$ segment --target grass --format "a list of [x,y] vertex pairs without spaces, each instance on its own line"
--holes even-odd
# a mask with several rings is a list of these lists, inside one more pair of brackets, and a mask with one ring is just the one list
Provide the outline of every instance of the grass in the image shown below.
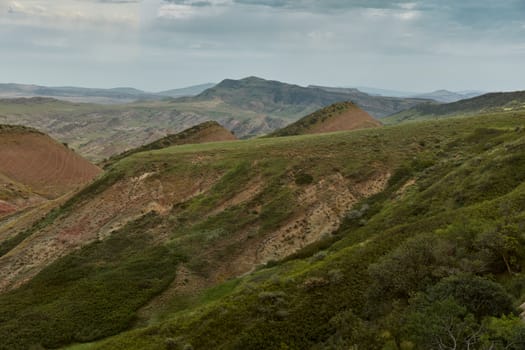
[[[336,334],[340,334],[350,344],[359,344],[367,348],[380,348],[386,340],[379,337],[378,332],[388,326],[383,321],[391,308],[371,305],[369,290],[374,281],[369,273],[368,268],[401,245],[407,239],[434,232],[466,220],[472,222],[466,227],[477,227],[481,230],[497,225],[501,217],[499,213],[502,203],[511,203],[517,216],[525,210],[519,199],[525,195],[525,188],[519,184],[521,179],[511,175],[516,163],[503,161],[520,155],[519,146],[525,139],[525,135],[514,130],[516,120],[503,120],[494,115],[490,120],[477,119],[480,124],[492,124],[496,131],[457,128],[463,121],[458,119],[447,123],[456,135],[435,143],[441,145],[436,152],[422,152],[421,156],[399,166],[385,192],[364,202],[370,209],[363,215],[367,222],[364,226],[350,220],[341,226],[338,239],[309,247],[292,258],[243,278],[235,289],[212,305],[193,308],[189,312],[178,312],[172,320],[167,320],[143,330],[134,331],[98,344],[97,349],[117,349],[123,347],[153,349],[162,348],[165,338],[176,339],[182,344],[191,344],[195,348],[219,348],[230,349],[253,348],[267,349],[283,348],[298,349],[327,346]],[[490,170],[493,174],[487,181],[498,177],[503,186],[499,186],[492,192],[482,192],[478,186],[464,187],[465,182],[477,182],[481,174]],[[467,167],[481,155],[485,164],[477,171],[466,172],[462,169],[448,164],[456,154],[462,154]],[[417,187],[400,200],[396,194],[406,180],[417,177]],[[469,200],[453,206],[446,199],[459,188]],[[430,131],[438,123],[426,123],[409,127],[413,130],[428,127]],[[488,143],[494,145],[480,154],[479,146]],[[351,329],[345,332],[344,325],[337,322],[341,317]],[[522,296],[525,290],[521,288],[514,292],[516,298]],[[394,301],[384,295],[387,305]],[[141,343],[139,347],[132,346],[135,341]],[[447,136],[433,133],[433,137]],[[395,334],[395,326],[389,332]],[[312,139],[300,138],[301,142]],[[476,259],[471,255],[466,259]]]
[[[203,278],[209,277],[222,262],[229,261],[262,237],[280,227],[303,209],[296,199],[302,188],[337,173],[355,184],[385,170],[392,174],[386,190],[357,204],[359,215],[349,215],[335,234],[298,252],[294,256],[268,265],[247,276],[218,285],[193,297],[177,294],[164,305],[165,309],[154,310],[151,324],[88,346],[95,349],[165,349],[168,343],[181,348],[190,344],[197,349],[277,349],[328,348],[340,340],[346,348],[356,344],[369,349],[381,348],[386,342],[407,340],[399,323],[409,300],[384,294],[379,301],[370,288],[386,288],[394,282],[409,286],[401,295],[421,292],[451,271],[475,269],[480,261],[487,263],[487,270],[476,270],[480,276],[498,276],[517,302],[525,293],[516,276],[508,275],[502,260],[480,248],[484,236],[507,222],[519,224],[525,217],[522,154],[525,135],[521,130],[525,119],[504,113],[477,117],[415,123],[362,131],[180,146],[135,154],[113,165],[106,175],[76,197],[64,210],[75,210],[81,203],[97,196],[116,181],[153,171],[166,183],[187,178],[196,181],[204,176],[215,181],[203,193],[173,206],[168,216],[145,216],[101,242],[94,243],[61,259],[43,271],[26,286],[0,297],[0,334],[6,341],[4,348],[22,348],[40,343],[49,348],[111,336],[130,329],[138,309],[167,288],[175,276],[176,267],[181,263]],[[385,264],[384,259],[394,259],[394,252],[404,257],[398,264],[410,262],[405,242],[426,235],[437,236],[435,249],[452,246],[457,248],[435,256],[451,256],[447,261],[436,260],[429,267],[433,278],[414,288],[399,274],[400,282],[378,279],[369,266],[392,266],[409,271],[405,265]],[[255,195],[220,212],[214,210],[254,184],[261,184]],[[521,247],[510,262],[517,272],[522,257]],[[308,181],[297,183],[297,174],[309,174]],[[170,238],[156,243],[152,238],[164,234]],[[411,178],[415,185],[400,192]],[[390,339],[382,338],[383,331],[389,331]],[[464,226],[474,228],[473,232],[462,230]]]
[[33,346],[56,347],[74,342],[92,341],[115,333],[130,327],[135,318],[134,311],[165,288],[173,279],[177,264],[185,258],[171,248],[153,245],[146,231],[153,229],[158,219],[150,214],[128,225],[105,240],[95,242],[57,261],[45,269],[29,283],[14,291],[3,295],[0,299],[0,333],[3,339],[0,348],[7,349],[27,349]]

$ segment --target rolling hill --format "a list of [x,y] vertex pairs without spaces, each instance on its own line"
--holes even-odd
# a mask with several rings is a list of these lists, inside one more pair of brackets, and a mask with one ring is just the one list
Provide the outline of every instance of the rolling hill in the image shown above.
[[0,349],[54,348],[71,345],[70,349],[326,349],[358,347],[368,349],[427,349],[449,329],[458,344],[489,348],[495,340],[509,349],[518,350],[525,328],[518,316],[518,307],[525,299],[522,270],[525,260],[523,227],[525,188],[524,125],[523,112],[492,114],[345,132],[175,146],[133,154],[115,163],[105,174],[20,234],[16,244],[3,242],[0,257]]
[[377,119],[380,119],[390,115],[410,108],[417,105],[430,102],[430,100],[426,99],[411,97],[392,97],[369,94],[354,88],[337,88],[311,85],[309,88],[322,90],[330,93],[346,95],[347,97],[344,101],[348,100],[353,102],[367,112]]
[[89,182],[101,172],[99,168],[88,162],[64,145],[53,140],[46,135],[34,129],[18,126],[0,125],[0,173],[3,177],[28,187],[34,193],[47,198],[55,198],[74,189],[83,184]]
[[136,153],[161,149],[173,146],[187,144],[197,144],[210,142],[227,141],[232,141],[237,139],[231,132],[223,127],[219,123],[212,121],[208,121],[185,130],[179,133],[166,136],[153,142],[125,152],[121,154],[112,157],[102,163],[104,169],[117,161]]
[[269,113],[280,116],[296,115],[303,112],[303,116],[310,112],[338,102],[351,101],[375,117],[380,118],[425,102],[427,100],[417,99],[387,98],[379,96],[371,96],[354,89],[342,89],[311,86],[307,87],[266,80],[256,77],[251,77],[239,80],[226,79],[214,87],[191,99],[203,101],[218,99],[228,104],[262,113]]
[[482,113],[496,112],[501,111],[508,112],[525,110],[525,91],[512,92],[492,93],[447,104],[437,104],[429,103],[423,104],[385,118],[384,122],[389,124],[417,120],[440,118],[452,116],[471,115]]
[[383,124],[373,118],[367,113],[351,102],[343,102],[334,104],[313,113],[282,129],[278,130],[269,136],[285,136],[300,135],[354,130],[379,127]]
[[[37,128],[47,133],[56,139],[67,143],[80,154],[92,161],[97,162],[123,152],[152,142],[168,134],[172,134],[209,120],[217,121],[240,138],[248,138],[270,133],[287,125],[315,111],[337,102],[352,101],[375,117],[391,114],[413,106],[425,101],[418,99],[401,99],[378,97],[355,92],[332,92],[317,88],[309,88],[256,78],[248,78],[240,80],[226,80],[194,97],[174,98],[165,98],[161,101],[149,100],[125,104],[101,105],[60,101],[45,97],[37,97],[28,99],[18,98],[0,100],[0,123],[25,125]],[[119,93],[131,93],[126,89],[118,89]]]
[[[102,171],[97,167],[93,165],[62,144],[55,141],[46,135],[34,129],[18,126],[0,125],[0,240],[4,240],[13,236],[25,225],[30,224],[37,220],[59,203],[63,201],[62,197],[80,188],[94,179]],[[5,247],[1,244],[0,251]]]

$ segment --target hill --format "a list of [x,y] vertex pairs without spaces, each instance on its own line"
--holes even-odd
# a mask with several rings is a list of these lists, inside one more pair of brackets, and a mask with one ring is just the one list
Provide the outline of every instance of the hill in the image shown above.
[[298,111],[303,111],[303,115],[331,104],[350,100],[375,117],[380,118],[425,102],[425,100],[418,99],[387,98],[379,96],[371,96],[354,89],[343,89],[320,87],[315,86],[305,87],[274,81],[265,80],[257,77],[251,77],[239,80],[226,79],[214,87],[205,91],[193,99],[202,100],[219,99],[229,104],[261,113],[269,113],[280,116],[297,115]]
[[153,142],[125,152],[112,157],[106,161],[103,162],[103,168],[106,168],[117,161],[136,153],[161,149],[173,146],[187,144],[195,144],[211,142],[226,141],[232,141],[237,139],[233,134],[218,123],[213,121],[208,121],[185,130],[179,133],[166,136]]
[[347,97],[344,101],[351,101],[370,114],[376,119],[380,119],[397,112],[394,111],[402,111],[423,103],[429,102],[429,100],[425,99],[409,97],[390,97],[378,95],[368,94],[354,88],[338,88],[318,86],[313,85],[309,88],[320,89],[331,93],[347,95]]
[[511,92],[491,93],[476,97],[446,104],[435,104],[431,103],[423,104],[385,118],[385,123],[397,123],[407,121],[437,118],[452,116],[467,115],[472,115],[476,114],[503,111],[519,111],[525,109],[525,91]]
[[79,342],[101,341],[72,348],[115,349],[263,349],[400,348],[426,349],[450,329],[457,343],[489,348],[495,339],[508,348],[525,333],[517,308],[525,299],[522,271],[525,241],[520,228],[525,214],[524,121],[512,112],[347,132],[177,146],[134,154],[115,163],[103,176],[27,230],[20,232],[22,244],[9,244],[0,258],[1,288],[10,292],[0,294],[1,349],[52,348]]
[[[337,102],[352,101],[375,117],[393,113],[411,107],[424,101],[419,99],[397,99],[371,96],[354,92],[332,92],[317,88],[308,88],[256,78],[248,78],[240,80],[226,80],[195,97],[187,97],[175,99],[165,98],[160,101],[148,100],[125,104],[100,105],[84,103],[75,103],[48,98],[12,99],[0,100],[0,123],[25,125],[35,127],[49,134],[54,138],[67,143],[80,154],[92,161],[97,162],[123,152],[152,142],[168,134],[174,134],[209,120],[217,121],[240,138],[248,138],[270,133],[287,125],[315,111]],[[125,88],[123,93],[129,92]]]
[[55,199],[89,182],[100,173],[100,169],[85,160],[62,144],[56,142],[46,135],[34,129],[18,126],[0,125],[0,217],[40,204],[48,200]]
[[381,127],[381,123],[373,118],[367,113],[351,102],[343,102],[337,103],[322,109],[307,116],[290,125],[271,134],[270,136],[286,136],[310,134],[354,130],[368,128]]

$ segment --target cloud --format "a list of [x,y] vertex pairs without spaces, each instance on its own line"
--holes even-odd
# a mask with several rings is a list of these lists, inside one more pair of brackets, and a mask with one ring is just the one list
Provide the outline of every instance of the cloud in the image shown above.
[[[0,58],[0,76],[18,80],[17,75],[27,71],[28,77],[46,77],[51,80],[79,78],[90,82],[96,79],[108,85],[122,85],[128,79],[138,87],[169,88],[202,81],[219,80],[225,76],[260,75],[296,82],[346,85],[360,78],[361,84],[392,86],[409,83],[408,77],[417,71],[424,75],[411,80],[442,82],[447,77],[458,84],[478,76],[461,74],[500,61],[502,72],[519,67],[524,58],[523,41],[525,2],[521,0],[492,1],[484,0],[399,0],[393,1],[371,0],[52,0],[0,0],[0,25],[2,54]],[[42,69],[36,72],[31,62],[39,61]],[[518,81],[519,74],[512,74],[507,80]],[[71,72],[61,74],[63,67],[71,67]],[[445,61],[449,71],[440,68]],[[100,67],[104,74],[95,74]],[[125,75],[125,68],[134,73]],[[408,91],[418,87],[405,86]]]

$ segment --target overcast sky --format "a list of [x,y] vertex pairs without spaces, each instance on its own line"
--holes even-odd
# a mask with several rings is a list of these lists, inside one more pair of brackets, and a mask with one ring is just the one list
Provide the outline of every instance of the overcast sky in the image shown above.
[[410,91],[429,91],[444,88],[454,90],[525,90],[525,0],[423,0],[419,1],[345,0],[15,0],[0,0],[0,82],[9,82],[96,87],[130,86],[153,91],[252,75],[305,85],[318,84],[333,86],[367,86]]

